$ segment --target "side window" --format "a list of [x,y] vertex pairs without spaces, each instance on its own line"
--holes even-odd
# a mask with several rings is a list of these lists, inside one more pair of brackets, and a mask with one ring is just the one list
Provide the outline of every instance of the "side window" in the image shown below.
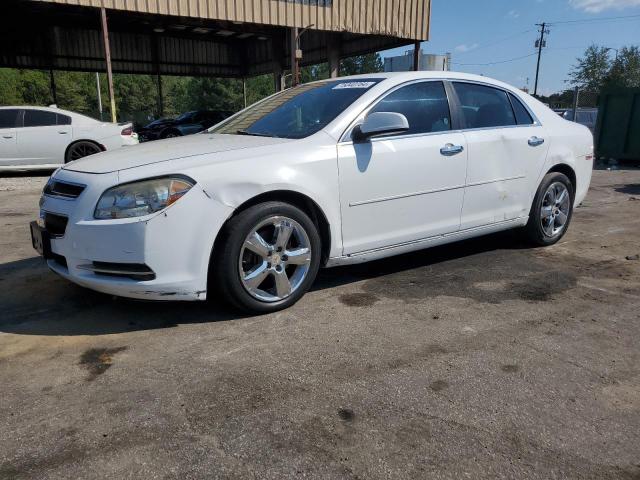
[[0,109],[0,128],[15,128],[17,123],[17,119],[19,111],[18,109]]
[[451,120],[447,96],[442,82],[419,82],[398,89],[383,98],[369,113],[382,112],[392,112],[404,114],[409,124],[409,130],[404,134],[430,133],[451,130]]
[[516,119],[508,97],[506,92],[498,89],[482,85],[466,83],[460,83],[454,82],[453,86],[459,98],[461,106],[463,118],[467,129],[509,126],[516,125]]
[[530,125],[535,124],[531,116],[520,100],[516,98],[513,94],[509,93],[509,94],[518,125]]
[[56,125],[57,121],[56,117],[56,113],[46,111],[38,110],[25,109],[24,114],[24,127],[54,126]]
[[71,125],[72,121],[71,122],[71,117],[63,114],[56,114],[57,118],[57,125]]

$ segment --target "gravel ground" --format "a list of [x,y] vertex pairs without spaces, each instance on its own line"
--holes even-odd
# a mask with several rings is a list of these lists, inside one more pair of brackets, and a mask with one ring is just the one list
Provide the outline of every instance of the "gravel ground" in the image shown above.
[[592,189],[562,242],[546,250],[525,248],[512,233],[502,234],[359,266],[322,271],[313,290],[289,311],[258,317],[240,316],[216,304],[144,303],[103,296],[68,283],[48,271],[29,245],[28,221],[36,216],[38,197],[46,177],[0,177],[0,478],[436,478],[640,479],[640,261],[633,258],[640,253],[640,171],[595,171]]

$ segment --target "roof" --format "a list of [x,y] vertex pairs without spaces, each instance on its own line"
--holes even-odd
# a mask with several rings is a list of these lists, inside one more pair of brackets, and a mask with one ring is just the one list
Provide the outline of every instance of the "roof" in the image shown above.
[[109,0],[28,0],[55,4],[97,7],[132,12],[181,17],[303,28],[313,25],[314,29],[338,32],[383,35],[413,40],[428,40],[431,0],[245,0],[165,0],[143,1]]

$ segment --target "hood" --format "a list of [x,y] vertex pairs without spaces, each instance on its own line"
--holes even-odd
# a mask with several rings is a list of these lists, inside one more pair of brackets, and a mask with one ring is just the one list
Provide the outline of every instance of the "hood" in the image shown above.
[[[272,145],[293,141],[289,139],[236,135],[206,134],[198,134],[139,144],[97,154],[68,163],[62,168],[72,171],[100,174],[178,159],[242,149],[257,148],[263,146]],[[215,163],[216,157],[211,159],[211,163]]]

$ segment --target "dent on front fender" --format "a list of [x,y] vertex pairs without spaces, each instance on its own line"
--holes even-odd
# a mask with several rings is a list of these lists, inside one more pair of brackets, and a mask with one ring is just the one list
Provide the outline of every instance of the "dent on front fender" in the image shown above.
[[215,198],[226,206],[232,208],[236,208],[248,200],[254,197],[272,190],[271,188],[267,188],[264,184],[249,182],[245,182],[241,183],[236,183],[218,188],[214,194],[211,192],[205,192]]

